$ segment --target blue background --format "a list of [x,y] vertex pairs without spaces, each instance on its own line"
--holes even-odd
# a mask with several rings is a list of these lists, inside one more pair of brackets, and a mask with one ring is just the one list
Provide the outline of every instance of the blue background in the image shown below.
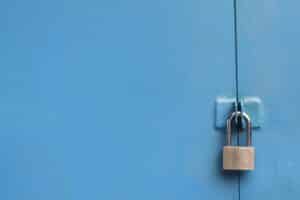
[[240,60],[240,90],[241,95],[258,96],[263,100],[265,109],[265,121],[262,128],[254,132],[253,138],[256,149],[256,170],[241,176],[241,199],[247,200],[254,199],[297,199],[300,194],[300,177],[299,168],[300,164],[299,149],[300,133],[299,118],[300,108],[299,104],[300,100],[299,68],[300,64],[300,59],[299,55],[300,47],[300,28],[297,24],[297,20],[300,16],[299,9],[300,4],[296,1],[285,1],[273,0],[261,1],[257,0],[249,1],[238,1],[239,9],[238,13],[240,17],[238,21],[240,46],[239,50]]
[[[231,3],[214,0],[154,0],[150,1],[130,0],[89,0],[83,1],[3,0],[0,7],[1,43],[0,54],[0,199],[19,200],[114,199],[238,199],[238,180],[236,175],[222,173],[220,152],[225,141],[223,130],[214,130],[214,103],[217,96],[234,96],[234,76],[233,7]],[[285,134],[278,134],[277,139],[294,133],[285,128]],[[245,91],[258,86],[244,83]],[[269,72],[271,65],[259,65]],[[257,44],[269,35],[266,31]],[[288,40],[293,48],[298,49],[292,41]],[[290,79],[297,76],[285,71],[290,75]],[[272,97],[274,107],[278,102]],[[279,36],[275,34],[269,41]],[[259,95],[266,97],[261,90]],[[246,65],[249,69],[254,65]],[[252,188],[247,183],[245,187]],[[280,26],[274,30],[284,28]]]

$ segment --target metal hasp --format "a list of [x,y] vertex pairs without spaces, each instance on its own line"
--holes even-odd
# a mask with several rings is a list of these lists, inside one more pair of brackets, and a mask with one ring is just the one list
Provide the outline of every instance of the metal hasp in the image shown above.
[[[259,97],[241,97],[240,100],[242,111],[249,114],[250,117],[251,115],[252,128],[258,128],[262,126],[264,121],[264,109],[262,101]],[[218,128],[222,128],[226,127],[226,121],[228,117],[231,113],[235,111],[236,105],[236,99],[232,97],[218,97],[216,98],[215,107],[215,127]]]

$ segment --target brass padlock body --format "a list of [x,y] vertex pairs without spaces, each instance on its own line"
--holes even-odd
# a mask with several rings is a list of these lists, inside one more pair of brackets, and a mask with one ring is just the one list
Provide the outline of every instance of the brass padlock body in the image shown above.
[[251,146],[224,146],[223,149],[223,169],[226,170],[254,170],[255,162],[255,148]]

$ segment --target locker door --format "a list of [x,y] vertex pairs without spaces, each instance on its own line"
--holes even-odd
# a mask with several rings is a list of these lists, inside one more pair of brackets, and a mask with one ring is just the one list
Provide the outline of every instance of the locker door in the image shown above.
[[260,130],[256,130],[253,134],[253,142],[256,149],[256,167],[255,171],[241,175],[241,200],[260,199],[297,199],[300,194],[300,175],[299,171],[300,163],[300,158],[298,154],[300,149],[300,130],[299,126],[300,100],[299,68],[300,64],[299,50],[300,52],[300,39],[299,41],[300,28],[297,24],[296,20],[300,17],[299,9],[300,3],[297,1],[281,1],[277,0],[269,1],[261,1],[257,0],[249,1],[238,1],[239,15],[239,25],[240,81],[241,96],[259,96],[263,100],[265,109],[265,122]]
[[224,142],[224,133],[214,129],[214,102],[217,95],[234,96],[233,8],[231,3],[214,0],[154,0],[150,1],[130,0],[90,0],[84,1],[72,0],[40,0],[15,1],[3,0],[0,7],[1,38],[0,57],[0,155],[1,161],[0,198],[8,200],[25,200],[140,199],[238,199],[238,177],[221,174],[220,151]]

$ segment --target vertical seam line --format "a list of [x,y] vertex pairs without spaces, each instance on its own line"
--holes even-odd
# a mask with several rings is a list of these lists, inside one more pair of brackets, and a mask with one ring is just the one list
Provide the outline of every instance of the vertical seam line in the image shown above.
[[237,21],[237,2],[236,0],[232,0],[234,1],[234,49],[235,67],[235,82],[236,102],[238,105],[239,101],[239,66],[238,43],[238,38]]
[[[236,99],[236,103],[235,110],[238,111],[239,107],[239,66],[238,47],[238,39],[237,20],[237,0],[233,0],[234,18],[234,51],[235,77],[235,87]],[[238,172],[238,200],[241,200],[241,191],[240,193],[241,187],[240,181],[241,176],[240,172]],[[239,146],[239,128],[237,128],[237,143]]]

